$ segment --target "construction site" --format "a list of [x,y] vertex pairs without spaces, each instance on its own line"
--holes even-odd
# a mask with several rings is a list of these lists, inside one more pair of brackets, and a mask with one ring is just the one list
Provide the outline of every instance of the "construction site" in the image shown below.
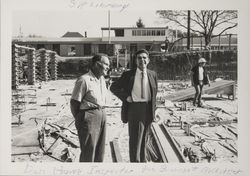
[[[156,71],[159,77],[158,84],[156,117],[158,121],[152,124],[147,145],[147,156],[148,162],[180,163],[238,163],[238,131],[237,66],[237,51],[210,51],[195,51],[168,53],[150,53],[151,62],[149,68]],[[12,51],[12,89],[11,156],[12,162],[79,162],[80,151],[77,131],[75,127],[75,120],[71,113],[69,104],[75,80],[82,74],[79,70],[86,71],[89,59],[85,59],[86,64],[79,64],[84,59],[70,59],[66,60],[53,51],[45,49],[37,49],[30,47],[13,44]],[[107,118],[107,132],[104,163],[118,162],[129,163],[129,147],[128,124],[123,124],[121,120],[121,101],[109,91],[108,102],[105,107]],[[211,85],[203,88],[202,107],[193,106],[192,101],[195,91],[191,84],[188,72],[200,56],[210,59],[209,65]],[[126,68],[113,68],[107,82],[108,86],[121,75]],[[116,60],[111,60],[114,66],[118,65]]]

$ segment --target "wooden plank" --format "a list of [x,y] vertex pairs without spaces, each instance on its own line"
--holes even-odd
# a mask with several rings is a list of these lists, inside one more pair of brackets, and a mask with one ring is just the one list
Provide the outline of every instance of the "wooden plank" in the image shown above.
[[80,147],[79,144],[75,143],[77,142],[71,139],[65,135],[61,133],[57,132],[54,132],[61,137],[62,138],[64,138],[62,139],[69,143],[74,147],[79,148]]
[[160,128],[158,124],[154,123],[151,125],[153,126],[155,131],[157,135],[157,137],[160,142],[160,146],[162,149],[164,154],[167,159],[167,162],[180,162],[179,159],[176,154],[172,148],[171,144],[169,142],[163,132]]
[[165,155],[162,146],[161,148],[160,140],[157,135],[157,133],[154,127],[154,125],[152,125],[151,128],[151,130],[155,139],[156,143],[160,153],[162,161],[165,163],[168,162],[168,161]]
[[238,137],[238,135],[235,129],[232,128],[228,126],[224,125],[222,125],[223,127],[233,134],[237,137]]
[[223,120],[219,121],[211,120],[210,122],[210,119],[207,123],[210,125],[214,125],[212,126],[219,125],[227,125],[232,123],[234,121],[232,120]]
[[[208,94],[222,94],[233,95],[234,98],[235,96],[235,83],[234,81],[222,80],[217,82],[212,82],[210,83],[210,87],[206,86],[204,86],[203,91],[203,93]],[[165,99],[172,101],[181,101],[189,98],[193,98],[195,94],[195,90],[192,86],[191,88],[186,88],[188,89],[178,91],[172,94],[166,96]]]
[[[57,129],[59,128],[59,129],[66,130],[70,131],[72,134],[77,135],[79,135],[70,129],[66,127],[59,125],[55,123],[50,124],[52,123],[48,123],[48,125]],[[74,122],[74,121],[73,120],[73,122]],[[61,130],[59,130],[59,131],[60,131]]]
[[229,127],[227,128],[228,130],[229,131],[235,135],[237,138],[238,136],[238,135],[236,131],[236,130],[233,129]]
[[113,152],[114,162],[122,162],[122,156],[121,156],[117,140],[115,138],[114,140],[110,142],[110,145]]
[[71,93],[65,93],[61,94],[61,96],[71,96],[73,94]]
[[185,162],[184,156],[183,155],[179,147],[177,146],[180,146],[175,139],[171,136],[169,131],[165,125],[163,124],[161,124],[161,126],[163,129],[165,135],[168,141],[172,148],[179,160],[179,162]]
[[57,137],[53,143],[47,148],[49,149],[46,149],[45,153],[47,154],[48,153],[52,153],[53,151],[57,146],[59,142],[62,142],[62,138],[59,137],[61,136],[57,136]]
[[233,140],[233,139],[222,133],[215,132],[216,135],[221,139]]
[[231,152],[237,156],[238,156],[238,152],[228,144],[220,142],[218,142],[219,144]]
[[48,103],[40,105],[41,106],[56,106],[56,103]]

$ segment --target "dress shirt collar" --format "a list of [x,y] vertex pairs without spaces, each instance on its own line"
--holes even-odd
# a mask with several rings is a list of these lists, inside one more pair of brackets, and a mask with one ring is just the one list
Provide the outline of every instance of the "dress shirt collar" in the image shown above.
[[[136,72],[137,74],[141,74],[143,71],[138,68],[137,67]],[[145,75],[147,75],[147,68],[144,72]]]
[[97,78],[91,70],[89,70],[89,75],[91,76],[90,80],[93,81],[99,81],[100,80],[102,76],[101,75],[100,79]]

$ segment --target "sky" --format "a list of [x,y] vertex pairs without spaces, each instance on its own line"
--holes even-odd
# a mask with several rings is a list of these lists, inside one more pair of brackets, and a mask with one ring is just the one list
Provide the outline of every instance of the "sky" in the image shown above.
[[[107,9],[103,10],[19,10],[13,11],[12,16],[12,36],[19,36],[21,30],[23,36],[33,35],[33,34],[45,37],[60,37],[67,32],[78,32],[84,35],[84,32],[87,31],[87,37],[101,37],[102,33],[101,31],[101,27],[108,27],[108,10]],[[110,27],[136,27],[136,22],[140,17],[146,27],[164,27],[169,25],[156,14],[156,10],[129,10],[119,11],[110,11]],[[237,34],[236,28],[235,28],[227,32]],[[172,29],[176,29],[176,26],[168,26]],[[103,34],[106,35],[107,31]]]
[[[86,30],[88,37],[101,37],[101,27],[108,27],[108,10],[88,11],[79,10],[69,11],[48,11],[50,10],[36,11],[27,10],[25,11],[14,11],[12,15],[12,36],[19,36],[20,26],[22,32],[24,36],[31,34],[41,35],[47,37],[60,37],[68,31],[73,32],[80,32],[83,36]],[[110,27],[131,27],[136,26],[136,21],[141,18],[146,27],[164,27],[168,25],[164,23],[152,9],[151,11],[147,10],[148,11],[110,11]]]

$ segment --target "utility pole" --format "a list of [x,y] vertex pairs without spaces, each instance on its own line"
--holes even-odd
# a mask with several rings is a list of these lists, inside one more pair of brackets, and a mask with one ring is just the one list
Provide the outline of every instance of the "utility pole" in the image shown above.
[[22,38],[23,36],[22,27],[20,23],[19,32],[19,36],[18,37]]
[[188,17],[187,21],[188,19],[187,24],[187,50],[190,50],[190,10],[188,10]]
[[232,34],[229,34],[229,50],[231,50],[231,42]]
[[111,43],[110,34],[110,9],[108,12],[108,29],[109,27],[108,34],[108,43],[110,44]]
[[175,42],[178,38],[178,29],[176,29],[175,38]]

